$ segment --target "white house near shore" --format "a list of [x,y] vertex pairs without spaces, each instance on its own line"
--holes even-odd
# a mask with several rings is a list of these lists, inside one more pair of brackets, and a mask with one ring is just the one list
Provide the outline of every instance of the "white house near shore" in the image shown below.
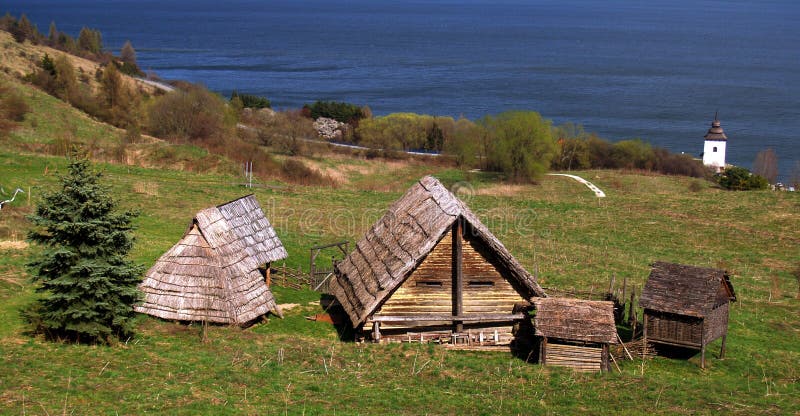
[[722,128],[720,122],[715,113],[715,118],[712,123],[712,125],[705,136],[704,150],[702,156],[704,165],[714,168],[718,172],[722,170],[726,165],[725,159],[727,138]]

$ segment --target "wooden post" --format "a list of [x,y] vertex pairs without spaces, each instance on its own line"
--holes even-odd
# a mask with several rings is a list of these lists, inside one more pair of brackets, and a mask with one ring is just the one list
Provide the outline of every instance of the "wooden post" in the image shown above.
[[648,316],[646,310],[644,310],[643,313],[643,342],[642,355],[642,359],[644,359],[646,355],[647,345],[647,336],[648,320]]
[[266,277],[265,275],[266,280],[266,284],[269,288],[271,285],[271,263],[267,262],[269,263],[266,263]]
[[539,360],[542,365],[546,365],[547,341],[547,337],[543,337],[541,342],[540,345],[540,351]]
[[[453,309],[452,311],[454,316],[463,316],[463,252],[462,247],[463,225],[463,218],[459,217],[453,224],[453,236],[452,263]],[[459,321],[454,321],[455,326],[455,330],[458,334],[463,331],[463,322]]]
[[705,341],[705,328],[704,321],[701,321],[701,369],[705,369],[705,352],[706,348]]
[[722,343],[720,353],[719,359],[723,359],[725,354],[725,349],[726,339],[727,335],[726,334],[722,336]]
[[380,329],[380,323],[379,321],[377,322],[373,322],[373,342],[378,343],[379,343],[381,338]]
[[602,346],[601,370],[602,371],[611,371],[609,356],[610,352],[609,351],[609,344],[607,343],[603,343]]

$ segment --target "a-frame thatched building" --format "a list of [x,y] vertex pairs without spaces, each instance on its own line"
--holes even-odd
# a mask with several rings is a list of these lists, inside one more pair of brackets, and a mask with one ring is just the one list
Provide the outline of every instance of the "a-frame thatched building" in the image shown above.
[[561,298],[544,298],[534,300],[535,313],[534,320],[535,334],[540,337],[539,362],[545,365],[570,367],[579,371],[610,371],[609,345],[617,343],[617,335],[614,317],[614,303],[609,301],[596,301]]
[[360,335],[371,334],[372,341],[452,339],[454,343],[506,344],[513,339],[512,328],[515,323],[528,319],[527,314],[515,310],[515,304],[546,295],[533,278],[479,220],[467,206],[433,177],[425,177],[408,190],[406,194],[392,205],[357,244],[355,250],[337,265],[335,275],[329,285],[330,290],[344,309]]
[[644,337],[645,341],[691,348],[701,350],[701,367],[705,367],[705,349],[707,344],[722,337],[720,357],[724,357],[729,313],[729,302],[736,300],[736,296],[728,274],[723,270],[662,262],[654,262],[651,273],[642,291],[639,304],[644,310]]
[[[269,272],[270,263],[287,257],[287,253],[253,195],[249,195],[225,204],[202,210],[196,214],[181,240],[162,256],[148,272],[139,287],[145,293],[144,302],[134,309],[139,312],[170,320],[191,321],[202,321],[243,326],[269,312],[282,316],[265,280]],[[266,277],[258,268],[266,264]]]

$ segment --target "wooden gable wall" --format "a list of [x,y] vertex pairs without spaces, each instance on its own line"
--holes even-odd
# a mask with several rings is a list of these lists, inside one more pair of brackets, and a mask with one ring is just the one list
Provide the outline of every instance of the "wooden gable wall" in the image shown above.
[[411,275],[391,296],[380,309],[381,315],[450,315],[453,309],[452,302],[452,232],[447,232],[446,234]]
[[[454,310],[453,269],[453,246],[452,227],[411,275],[390,297],[382,306],[379,313],[384,316],[393,315],[413,316],[418,315],[452,315]],[[464,315],[500,314],[512,314],[515,303],[526,300],[489,260],[489,254],[481,242],[467,233],[461,246],[462,258],[462,298]]]

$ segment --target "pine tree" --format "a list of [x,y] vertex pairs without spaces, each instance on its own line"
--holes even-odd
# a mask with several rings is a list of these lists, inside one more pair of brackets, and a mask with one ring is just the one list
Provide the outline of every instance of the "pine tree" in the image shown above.
[[132,222],[136,214],[129,211],[117,213],[116,204],[101,181],[102,174],[93,170],[88,160],[74,156],[68,167],[69,173],[60,178],[61,189],[51,193],[45,193],[41,202],[29,218],[36,227],[29,234],[29,239],[43,247],[41,253],[34,256],[28,266],[42,296],[27,314],[28,320],[51,338],[63,338],[84,342],[96,342],[109,343],[115,337],[129,337],[133,331],[133,305],[139,298],[138,285],[144,268],[125,259],[133,245]]

